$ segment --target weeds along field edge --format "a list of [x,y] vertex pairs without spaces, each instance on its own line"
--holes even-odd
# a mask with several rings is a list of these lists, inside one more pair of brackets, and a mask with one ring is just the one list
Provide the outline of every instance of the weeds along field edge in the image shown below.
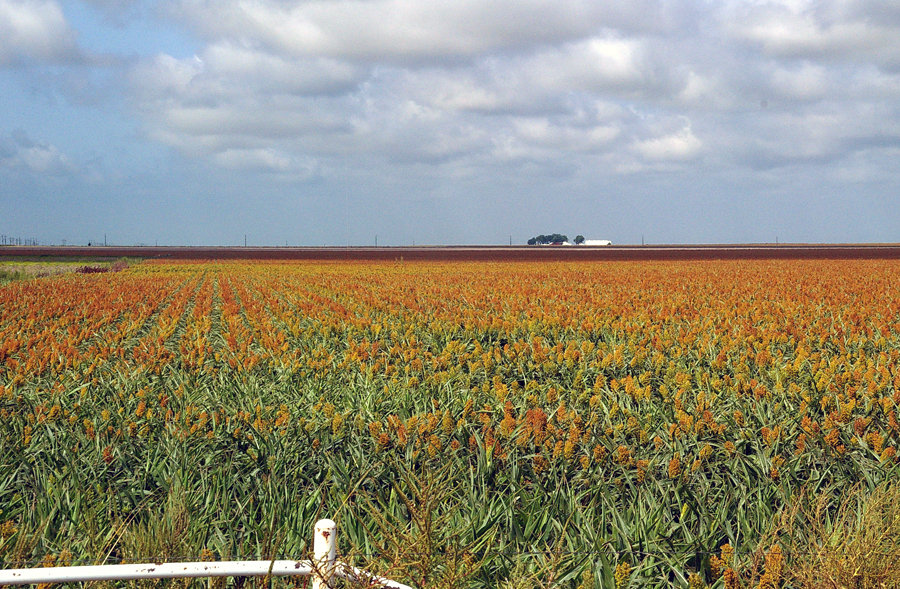
[[[1,566],[102,562],[293,557],[307,555],[311,524],[324,516],[338,521],[342,553],[374,572],[422,587],[802,586],[815,566],[829,567],[837,580],[863,575],[891,584],[890,569],[877,566],[896,555],[896,494],[900,343],[900,262],[868,260],[567,263],[401,263],[260,262],[142,263],[116,273],[60,275],[0,287],[0,555]],[[869,554],[855,568],[834,554]]]

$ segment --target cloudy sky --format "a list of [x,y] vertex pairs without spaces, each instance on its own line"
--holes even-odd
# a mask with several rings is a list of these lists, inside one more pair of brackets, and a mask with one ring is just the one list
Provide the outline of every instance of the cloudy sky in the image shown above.
[[169,244],[257,245],[373,245],[445,244],[522,243],[534,234],[558,232],[625,243],[900,241],[900,3],[888,1],[551,0],[166,0],[0,0],[0,233],[62,243]]

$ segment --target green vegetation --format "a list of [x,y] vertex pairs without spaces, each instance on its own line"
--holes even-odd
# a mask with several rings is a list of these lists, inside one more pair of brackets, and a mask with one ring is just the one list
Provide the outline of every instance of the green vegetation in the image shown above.
[[0,285],[6,284],[13,281],[27,279],[34,276],[16,267],[6,268],[0,265]]
[[30,258],[6,258],[0,257],[0,286],[14,281],[34,279],[74,272],[83,272],[88,269],[99,271],[118,271],[125,268],[129,265],[140,261],[136,259],[125,258],[112,260],[108,258],[66,258],[52,259]]
[[528,245],[544,245],[556,243],[563,243],[568,241],[568,237],[564,234],[554,233],[555,234],[543,235],[543,234],[530,238],[527,242]]

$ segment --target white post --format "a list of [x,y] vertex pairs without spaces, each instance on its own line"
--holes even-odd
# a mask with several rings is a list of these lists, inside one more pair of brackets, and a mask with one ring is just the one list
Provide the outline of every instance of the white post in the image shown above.
[[314,531],[313,554],[313,569],[311,589],[324,589],[332,586],[331,580],[335,571],[336,549],[336,525],[334,521],[329,519],[323,519],[316,523]]

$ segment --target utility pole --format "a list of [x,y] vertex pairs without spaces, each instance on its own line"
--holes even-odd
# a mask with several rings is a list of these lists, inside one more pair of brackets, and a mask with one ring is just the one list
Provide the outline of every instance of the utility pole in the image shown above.
[[378,236],[376,233],[375,238],[375,247],[378,247]]
[[244,247],[247,247],[247,237],[245,233],[244,236]]

